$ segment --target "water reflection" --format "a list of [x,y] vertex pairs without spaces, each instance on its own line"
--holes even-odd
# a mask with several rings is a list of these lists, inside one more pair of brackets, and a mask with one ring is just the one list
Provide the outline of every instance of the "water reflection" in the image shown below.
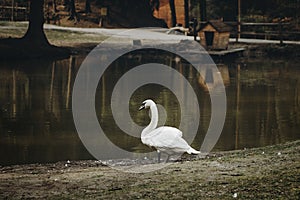
[[[257,61],[242,63],[218,64],[219,72],[206,69],[204,77],[199,76],[190,64],[175,56],[156,54],[157,60],[161,63],[172,67],[184,75],[186,79],[190,82],[198,97],[200,109],[200,126],[195,140],[188,132],[190,124],[184,124],[184,138],[193,143],[194,148],[200,148],[202,142],[209,125],[211,115],[210,98],[207,89],[221,83],[215,80],[216,73],[221,73],[227,93],[227,114],[224,128],[220,139],[215,147],[215,150],[227,150],[269,145],[283,142],[300,138],[299,132],[300,128],[300,80],[299,73],[300,69],[297,63],[274,61]],[[0,161],[1,165],[22,163],[47,162],[62,160],[88,159],[92,158],[83,146],[76,132],[72,118],[71,103],[72,88],[79,66],[85,57],[77,56],[69,59],[54,61],[37,60],[0,63]],[[124,73],[136,66],[151,61],[152,56],[147,57],[143,51],[136,54],[127,55],[114,62],[101,79],[97,88],[96,103],[96,109],[99,122],[110,139],[119,146],[130,151],[141,152],[150,151],[137,138],[123,133],[114,122],[110,106],[110,98],[114,86]],[[132,118],[138,125],[145,126],[149,121],[149,116],[144,112],[137,112],[137,108],[142,100],[150,97],[163,106],[167,112],[166,125],[179,126],[181,115],[177,99],[167,88],[157,85],[145,85],[134,92],[129,105],[129,111]],[[183,81],[177,81],[172,84],[178,85],[179,90],[186,97],[190,96],[183,86]],[[107,159],[111,158],[106,144],[98,144],[103,151],[107,151]],[[197,105],[186,98],[186,105],[179,105],[193,108]],[[122,100],[122,93],[118,93],[119,97]]]
[[275,62],[269,60],[263,62],[259,61],[248,63],[229,66],[230,80],[231,84],[227,87],[228,105],[228,109],[225,128],[216,149],[238,149],[248,147],[254,147],[263,146],[280,143],[290,140],[298,139],[300,137],[299,132],[300,113],[299,104],[300,103],[299,96],[300,81],[299,72],[299,67],[297,63]]
[[53,61],[38,60],[17,62],[2,62],[0,71],[0,95],[1,99],[0,103],[1,113],[0,118],[1,122],[0,131],[0,165],[9,164],[39,162],[48,162],[67,159],[76,159],[79,157],[86,158],[90,157],[82,145],[76,134],[73,124],[70,104],[71,88],[74,81],[77,69],[82,59],[77,58],[75,64],[75,58],[69,60]]

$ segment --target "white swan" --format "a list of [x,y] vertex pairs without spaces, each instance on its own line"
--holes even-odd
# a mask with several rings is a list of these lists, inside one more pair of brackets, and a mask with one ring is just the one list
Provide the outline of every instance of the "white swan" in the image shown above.
[[172,127],[164,126],[157,128],[158,118],[158,112],[157,107],[154,101],[148,99],[143,102],[139,109],[140,110],[150,108],[151,114],[151,120],[148,126],[144,128],[141,134],[141,139],[142,143],[152,147],[156,148],[158,155],[158,162],[160,162],[160,151],[168,154],[166,162],[168,162],[170,155],[174,153],[183,153],[194,154],[198,154],[201,152],[192,148],[182,137],[182,133],[179,129]]

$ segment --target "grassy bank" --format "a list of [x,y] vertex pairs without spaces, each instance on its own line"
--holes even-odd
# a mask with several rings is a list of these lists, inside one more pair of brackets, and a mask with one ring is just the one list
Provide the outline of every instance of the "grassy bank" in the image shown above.
[[[109,37],[103,34],[95,33],[91,33],[76,31],[67,30],[49,29],[44,30],[50,44],[60,47],[64,47],[68,50],[73,54],[78,54],[82,53],[85,54],[89,52],[98,44]],[[286,58],[299,59],[300,55],[300,45],[294,44],[286,44],[282,45],[276,44],[262,44],[236,43],[232,42],[234,43],[230,43],[229,48],[237,48],[242,47],[246,49],[244,53],[244,57],[262,57],[279,58],[284,59]],[[6,41],[2,39],[9,38],[21,38],[25,33],[27,29],[28,23],[22,22],[6,22],[0,21],[0,57],[6,58],[4,57],[14,58],[14,53],[14,51],[21,55],[16,55],[15,57],[22,57],[22,53],[24,58],[31,56],[25,53],[31,50],[31,46],[28,44],[28,49],[18,53],[19,49],[24,49],[24,46],[16,45],[16,47],[13,47],[14,41]],[[52,55],[47,55],[46,51],[46,58]],[[36,53],[39,54],[40,50]],[[37,52],[33,52],[33,54]]]
[[148,173],[137,174],[118,171],[102,165],[94,161],[71,161],[71,163],[62,162],[53,164],[38,164],[2,167],[0,169],[0,198],[20,199],[24,198],[53,199],[59,199],[63,198],[70,199],[135,199],[139,198],[144,199],[297,199],[300,195],[300,165],[299,161],[300,151],[300,140],[278,145],[259,148],[217,153],[205,158],[174,163],[160,170]]
[[[90,43],[91,45],[96,44],[97,44],[107,38],[108,37],[100,34],[85,33],[66,30],[58,30],[44,29],[45,33],[49,41],[52,45],[61,46],[73,47],[75,45]],[[20,22],[0,22],[0,26],[4,26],[7,28],[2,28],[0,32],[0,39],[3,38],[21,38],[26,33],[27,29],[28,23]]]
[[16,38],[21,38],[26,33],[27,29],[28,23],[20,22],[0,22],[0,59],[9,60],[21,59],[42,58],[49,59],[59,58],[63,58],[67,57],[71,54],[78,54],[82,53],[85,54],[89,52],[98,44],[102,41],[108,37],[100,34],[86,33],[76,31],[62,30],[56,30],[46,29],[44,30],[50,44],[55,46],[45,47],[40,47],[38,46],[33,48],[32,45]]

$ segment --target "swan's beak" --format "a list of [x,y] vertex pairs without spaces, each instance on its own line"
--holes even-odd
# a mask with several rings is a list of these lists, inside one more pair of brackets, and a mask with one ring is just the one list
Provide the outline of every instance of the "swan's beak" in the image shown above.
[[141,105],[139,108],[139,111],[145,109],[145,105]]
[[146,102],[143,102],[141,106],[139,107],[139,111],[145,109],[145,106]]

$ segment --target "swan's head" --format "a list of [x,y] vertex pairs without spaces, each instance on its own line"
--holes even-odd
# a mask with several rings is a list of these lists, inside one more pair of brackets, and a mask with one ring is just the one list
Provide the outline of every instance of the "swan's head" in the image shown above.
[[143,102],[142,104],[139,108],[139,110],[147,109],[151,107],[150,106],[154,104],[155,105],[154,101],[149,99],[144,101]]

